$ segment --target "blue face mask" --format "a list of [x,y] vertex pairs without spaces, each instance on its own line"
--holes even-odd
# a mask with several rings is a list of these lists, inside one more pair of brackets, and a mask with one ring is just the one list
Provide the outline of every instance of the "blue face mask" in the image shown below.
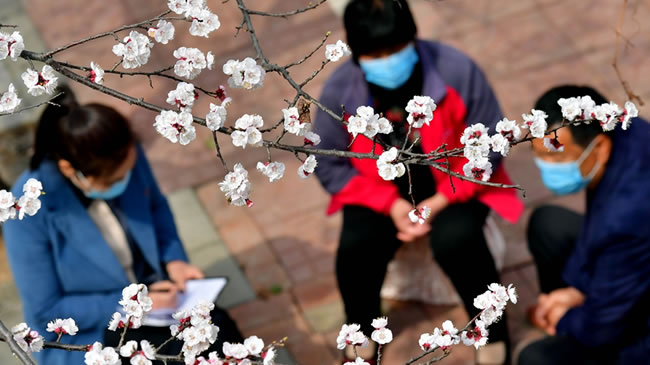
[[599,169],[601,164],[597,162],[587,176],[583,177],[580,170],[580,165],[593,149],[595,140],[594,139],[576,161],[557,163],[548,162],[536,157],[535,162],[541,173],[542,181],[547,188],[557,195],[565,195],[575,193],[585,188],[593,178]]
[[[130,170],[122,179],[112,184],[108,189],[99,191],[101,190],[92,189],[89,191],[82,190],[87,197],[93,199],[110,200],[118,197],[123,194],[127,187],[130,180],[131,174]],[[85,176],[79,171],[77,171],[77,176],[84,184],[89,185],[87,180]]]
[[395,89],[403,85],[409,79],[413,72],[415,66],[420,59],[412,43],[398,52],[386,57],[382,58],[360,61],[360,66],[364,73],[367,81],[377,85],[386,89]]

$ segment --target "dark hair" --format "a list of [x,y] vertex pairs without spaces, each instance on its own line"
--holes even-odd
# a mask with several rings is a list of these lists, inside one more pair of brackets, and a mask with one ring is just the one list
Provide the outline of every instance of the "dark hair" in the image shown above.
[[[561,108],[557,102],[560,98],[566,98],[586,96],[590,96],[597,105],[599,105],[607,102],[604,96],[590,86],[562,85],[553,88],[544,93],[537,101],[534,108],[545,112],[548,116],[547,120],[549,128],[556,126],[561,123],[563,119],[562,115]],[[579,145],[586,148],[593,139],[600,134],[605,134],[612,137],[612,134],[604,131],[598,122],[592,122],[588,124],[583,123],[576,125],[572,124],[568,127],[571,133],[573,140]]]
[[346,7],[344,15],[344,23],[347,35],[347,40],[355,60],[361,55],[406,43],[415,39],[417,31],[414,20],[406,0],[352,0]]
[[55,160],[63,159],[69,161],[73,167],[87,176],[106,176],[114,172],[126,157],[135,139],[128,123],[121,114],[111,107],[99,104],[79,105],[75,98],[74,94],[68,86],[62,86],[57,88],[64,93],[52,101],[57,105],[49,104],[43,112],[36,129],[34,152],[30,164],[32,170],[37,169],[44,160],[49,158]]

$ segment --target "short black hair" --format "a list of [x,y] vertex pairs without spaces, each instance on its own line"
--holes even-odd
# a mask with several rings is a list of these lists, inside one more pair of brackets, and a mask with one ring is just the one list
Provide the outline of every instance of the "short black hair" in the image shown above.
[[347,40],[353,55],[354,60],[357,61],[359,56],[410,42],[415,40],[417,30],[413,17],[406,0],[352,0],[346,7],[344,15],[344,24],[347,35]]
[[[599,105],[607,102],[606,98],[593,88],[588,86],[568,85],[554,87],[547,91],[539,98],[535,104],[535,109],[544,111],[548,116],[547,120],[549,128],[556,126],[562,122],[563,118],[561,108],[557,102],[560,98],[566,98],[586,96],[590,96],[595,103]],[[602,133],[612,137],[611,132],[604,132],[599,122],[595,121],[588,124],[584,123],[576,125],[572,124],[568,127],[571,133],[573,140],[579,145],[586,148],[592,140]]]

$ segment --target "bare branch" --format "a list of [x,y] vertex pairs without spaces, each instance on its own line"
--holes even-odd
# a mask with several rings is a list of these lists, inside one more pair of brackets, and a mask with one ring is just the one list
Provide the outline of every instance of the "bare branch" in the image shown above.
[[286,18],[286,17],[302,13],[313,9],[326,2],[328,0],[321,0],[318,2],[313,4],[306,7],[287,12],[281,13],[273,13],[251,10],[246,9],[249,14],[256,15],[272,17],[279,17]]
[[51,101],[55,99],[64,93],[60,92],[48,100],[41,102],[37,104],[7,113],[0,113],[0,117],[8,115],[17,114],[18,114],[24,111],[32,109],[37,108],[43,105],[48,104],[56,106],[61,106]]
[[0,336],[3,341],[7,342],[12,353],[25,365],[37,365],[22,349],[15,341],[11,332],[4,324],[0,319]]
[[616,29],[616,39],[613,60],[612,65],[621,84],[628,98],[632,101],[636,101],[640,106],[644,106],[644,102],[639,95],[636,94],[631,88],[629,84],[623,77],[619,67],[618,66],[618,57],[619,47],[620,41],[622,37],[622,28],[625,16],[627,5],[627,0],[622,0],[622,6],[619,17],[618,23]]

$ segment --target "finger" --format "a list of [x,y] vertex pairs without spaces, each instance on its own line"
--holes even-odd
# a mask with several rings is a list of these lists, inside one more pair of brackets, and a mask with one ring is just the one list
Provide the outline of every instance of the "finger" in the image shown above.
[[201,270],[198,268],[193,266],[191,267],[192,271],[192,275],[191,278],[196,279],[203,279],[205,276]]
[[150,289],[156,291],[160,291],[171,290],[172,288],[176,288],[175,284],[168,280],[162,280],[164,281],[159,281],[154,283],[149,286]]
[[406,243],[410,243],[410,242],[414,241],[415,237],[408,233],[399,231],[396,235],[398,239],[399,240]]

